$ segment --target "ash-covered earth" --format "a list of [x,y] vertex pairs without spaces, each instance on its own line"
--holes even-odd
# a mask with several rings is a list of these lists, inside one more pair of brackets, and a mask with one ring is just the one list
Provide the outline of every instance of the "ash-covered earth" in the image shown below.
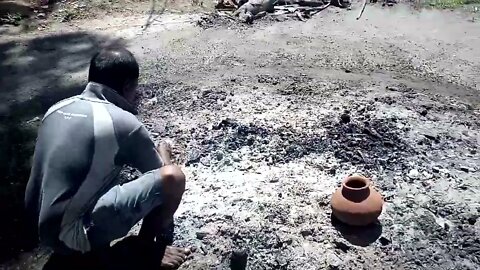
[[[446,36],[413,34],[407,25],[397,26],[393,22],[387,23],[399,36],[386,32],[385,14],[374,13],[382,18],[355,27],[347,14],[331,12],[306,24],[295,22],[263,22],[251,27],[218,26],[171,40],[176,45],[164,51],[153,61],[147,57],[156,53],[154,49],[146,53],[143,93],[142,118],[156,140],[169,139],[174,140],[177,163],[183,164],[188,177],[187,190],[176,220],[176,245],[197,247],[197,252],[181,269],[229,269],[233,251],[245,251],[248,255],[248,269],[478,269],[480,265],[480,153],[478,78],[471,76],[480,66],[461,49],[455,59],[447,54]],[[363,229],[348,228],[332,220],[329,202],[333,192],[347,175],[355,172],[369,176],[387,201],[378,223]],[[410,22],[428,29],[441,27],[421,18]],[[335,31],[326,32],[326,23],[334,20]],[[463,71],[452,67],[462,62]],[[408,37],[408,43],[403,41],[401,35]],[[380,26],[385,32],[376,31]]]
[[[452,12],[416,11],[404,6],[386,9],[369,5],[361,20],[355,20],[356,12],[331,7],[306,22],[294,21],[257,20],[253,25],[220,24],[213,20],[214,26],[180,23],[164,24],[138,33],[131,29],[118,30],[117,34],[125,34],[130,48],[140,60],[142,100],[140,117],[155,140],[173,139],[175,158],[187,174],[187,189],[176,217],[176,246],[196,246],[196,252],[180,269],[230,269],[232,254],[247,253],[247,269],[480,269],[480,49],[480,28],[461,14]],[[355,172],[370,177],[387,202],[377,224],[354,230],[331,219],[330,196],[346,176]],[[137,172],[126,170],[123,175],[133,180]]]
[[[480,122],[469,105],[454,99],[433,95],[405,85],[323,79],[299,74],[295,76],[275,76],[264,74],[251,78],[224,78],[219,87],[205,87],[167,82],[161,85],[144,85],[145,89],[159,89],[146,92],[143,118],[156,138],[172,138],[176,145],[178,162],[185,165],[188,176],[188,187],[177,221],[177,244],[199,248],[184,269],[223,269],[229,267],[231,253],[236,250],[247,250],[249,269],[391,269],[401,267],[405,269],[431,268],[436,269],[476,269],[480,263],[479,212],[478,197],[474,192],[478,186],[478,129]],[[358,171],[370,177],[386,199],[385,210],[377,224],[365,229],[351,229],[331,220],[329,198],[344,176]]]

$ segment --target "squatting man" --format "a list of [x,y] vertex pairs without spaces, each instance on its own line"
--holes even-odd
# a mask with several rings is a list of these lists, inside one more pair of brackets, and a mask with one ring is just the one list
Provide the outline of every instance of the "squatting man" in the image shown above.
[[[86,88],[81,94],[61,101],[51,107],[45,115],[39,128],[30,178],[27,185],[25,201],[27,212],[38,229],[38,233],[41,244],[49,247],[59,256],[67,257],[72,254],[79,254],[107,248],[112,241],[124,237],[139,220],[144,219],[138,237],[145,246],[158,251],[158,268],[178,268],[186,259],[191,250],[170,246],[173,238],[173,216],[181,201],[185,188],[185,175],[178,166],[172,164],[170,144],[163,142],[157,148],[144,127],[135,116],[136,112],[135,105],[138,94],[139,65],[131,52],[123,48],[106,48],[95,54],[91,60]],[[138,179],[123,184],[119,183],[119,172],[125,164],[131,166],[144,173]]]

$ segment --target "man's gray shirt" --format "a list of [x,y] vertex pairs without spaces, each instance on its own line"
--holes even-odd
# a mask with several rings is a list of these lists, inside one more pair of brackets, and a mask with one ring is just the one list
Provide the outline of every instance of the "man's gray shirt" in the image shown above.
[[133,114],[135,110],[125,99],[112,89],[100,84],[90,82],[82,94],[62,101],[52,106],[45,115],[38,133],[30,178],[27,185],[25,201],[28,213],[35,217],[38,225],[40,239],[42,243],[52,247],[61,245],[77,251],[85,252],[91,250],[83,220],[85,215],[91,211],[97,200],[118,182],[117,176],[124,164],[139,169],[142,173],[162,167],[162,163],[146,129]]

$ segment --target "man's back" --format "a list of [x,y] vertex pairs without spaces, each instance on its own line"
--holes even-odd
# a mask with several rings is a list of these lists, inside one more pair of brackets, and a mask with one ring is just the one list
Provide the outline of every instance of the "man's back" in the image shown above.
[[[82,218],[93,206],[100,196],[117,183],[117,176],[123,164],[133,165],[142,171],[153,170],[161,165],[155,151],[154,146],[145,129],[132,113],[134,108],[113,90],[101,84],[90,83],[81,95],[60,102],[50,108],[45,116],[38,135],[31,175],[27,186],[26,199],[27,211],[33,216],[38,217],[39,235],[43,243],[49,246],[64,246],[77,250],[89,250],[89,245]],[[144,158],[142,159],[136,149],[142,149]]]

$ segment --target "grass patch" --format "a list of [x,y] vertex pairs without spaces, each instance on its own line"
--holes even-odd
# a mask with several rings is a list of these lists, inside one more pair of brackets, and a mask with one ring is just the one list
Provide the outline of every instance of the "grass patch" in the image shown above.
[[24,17],[22,14],[18,13],[9,13],[4,16],[0,16],[0,25],[3,24],[9,24],[17,26],[20,25],[21,22]]
[[462,7],[466,5],[480,4],[480,0],[427,0],[426,5],[429,6],[436,8],[445,9],[453,9]]

